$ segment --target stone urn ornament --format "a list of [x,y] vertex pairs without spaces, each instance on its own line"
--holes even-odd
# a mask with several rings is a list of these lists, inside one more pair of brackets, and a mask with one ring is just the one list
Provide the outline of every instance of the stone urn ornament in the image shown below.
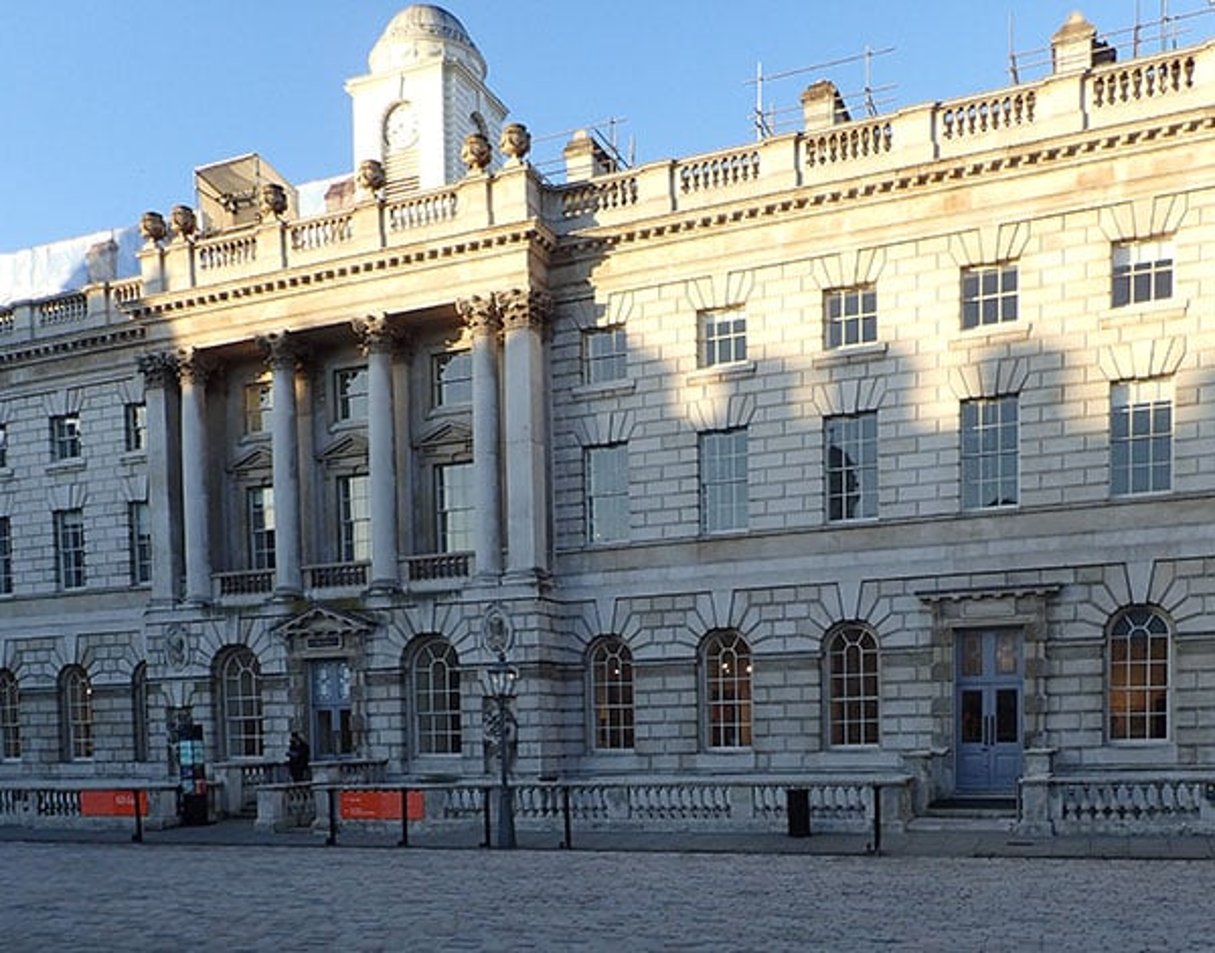
[[508,164],[522,164],[530,151],[531,143],[531,137],[525,126],[519,123],[511,123],[503,127],[499,143],[499,149],[507,158]]
[[287,197],[285,189],[277,183],[266,183],[261,187],[260,198],[260,211],[263,220],[282,217],[287,208]]
[[171,221],[174,234],[181,239],[187,241],[191,240],[197,230],[197,222],[194,210],[190,206],[180,204],[173,207],[171,214]]
[[140,233],[147,243],[156,244],[163,241],[167,233],[166,223],[162,214],[158,212],[149,210],[142,214],[139,225]]
[[488,139],[482,134],[477,131],[466,136],[463,143],[461,153],[461,159],[470,174],[483,174],[488,167],[492,158],[492,151]]
[[386,183],[386,176],[383,164],[379,160],[369,159],[361,162],[357,172],[356,181],[359,188],[366,193],[375,196],[383,189]]

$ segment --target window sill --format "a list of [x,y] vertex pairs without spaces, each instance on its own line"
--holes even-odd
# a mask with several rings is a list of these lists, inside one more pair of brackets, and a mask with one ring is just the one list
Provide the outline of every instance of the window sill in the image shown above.
[[874,342],[865,344],[846,346],[837,348],[824,352],[813,359],[812,366],[816,368],[827,367],[874,359],[883,357],[888,353],[888,342]]
[[748,536],[749,531],[749,527],[734,528],[717,530],[710,530],[702,529],[699,535],[699,539],[706,540],[730,539]]
[[454,417],[464,415],[468,415],[472,410],[472,403],[468,403],[452,404],[433,407],[427,412],[427,419],[450,417]]
[[1145,318],[1153,318],[1163,320],[1177,320],[1187,317],[1189,305],[1188,299],[1169,298],[1160,300],[1129,304],[1117,307],[1110,306],[1098,315],[1099,326],[1115,326],[1138,323]]
[[52,474],[67,473],[85,470],[87,465],[83,458],[74,458],[66,460],[53,462],[47,465],[45,473]]
[[329,433],[334,434],[343,434],[351,432],[360,432],[366,428],[367,422],[366,418],[350,419],[337,420],[331,423],[328,429]]
[[688,372],[685,383],[692,384],[746,378],[754,375],[756,371],[756,364],[753,360],[726,364],[715,365]]
[[127,466],[142,464],[146,462],[146,452],[142,450],[137,450],[133,451],[127,451],[121,454],[119,458],[120,463]]
[[958,337],[947,342],[950,351],[967,349],[976,346],[984,346],[1028,339],[1032,332],[1032,322],[1008,322],[1000,325],[981,325],[974,328],[960,330]]
[[14,470],[10,467],[0,467],[0,481],[3,481],[12,479],[14,475]]
[[1115,493],[1111,492],[1109,498],[1109,503],[1133,502],[1137,501],[1167,498],[1175,493],[1171,488],[1163,490],[1148,490],[1136,492]]
[[580,385],[574,388],[571,393],[575,399],[590,399],[624,395],[634,392],[636,385],[636,381],[632,379],[608,381]]

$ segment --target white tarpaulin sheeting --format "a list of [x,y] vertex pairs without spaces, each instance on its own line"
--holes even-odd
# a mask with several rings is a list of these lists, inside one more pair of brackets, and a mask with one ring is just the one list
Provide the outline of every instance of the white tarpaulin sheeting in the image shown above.
[[120,279],[139,275],[139,267],[136,252],[142,243],[137,225],[128,228],[101,232],[0,255],[0,306],[20,301],[50,297],[60,293],[81,288],[88,283],[87,256],[90,248],[113,239],[118,246],[116,278]]

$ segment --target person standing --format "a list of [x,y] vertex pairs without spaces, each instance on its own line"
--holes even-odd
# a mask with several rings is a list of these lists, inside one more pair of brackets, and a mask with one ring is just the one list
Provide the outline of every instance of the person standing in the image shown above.
[[299,732],[292,732],[287,754],[288,767],[292,781],[298,783],[307,780],[309,775],[310,747]]

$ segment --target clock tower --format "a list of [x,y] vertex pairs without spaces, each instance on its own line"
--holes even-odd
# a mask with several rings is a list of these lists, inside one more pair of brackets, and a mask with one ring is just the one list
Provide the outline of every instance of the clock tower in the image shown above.
[[349,80],[345,86],[353,101],[353,169],[366,159],[381,160],[385,169],[389,195],[439,187],[463,177],[465,170],[459,156],[465,136],[478,131],[495,143],[508,110],[486,86],[487,65],[461,23],[447,11],[427,3],[407,7],[393,18],[369,54],[369,74]]

